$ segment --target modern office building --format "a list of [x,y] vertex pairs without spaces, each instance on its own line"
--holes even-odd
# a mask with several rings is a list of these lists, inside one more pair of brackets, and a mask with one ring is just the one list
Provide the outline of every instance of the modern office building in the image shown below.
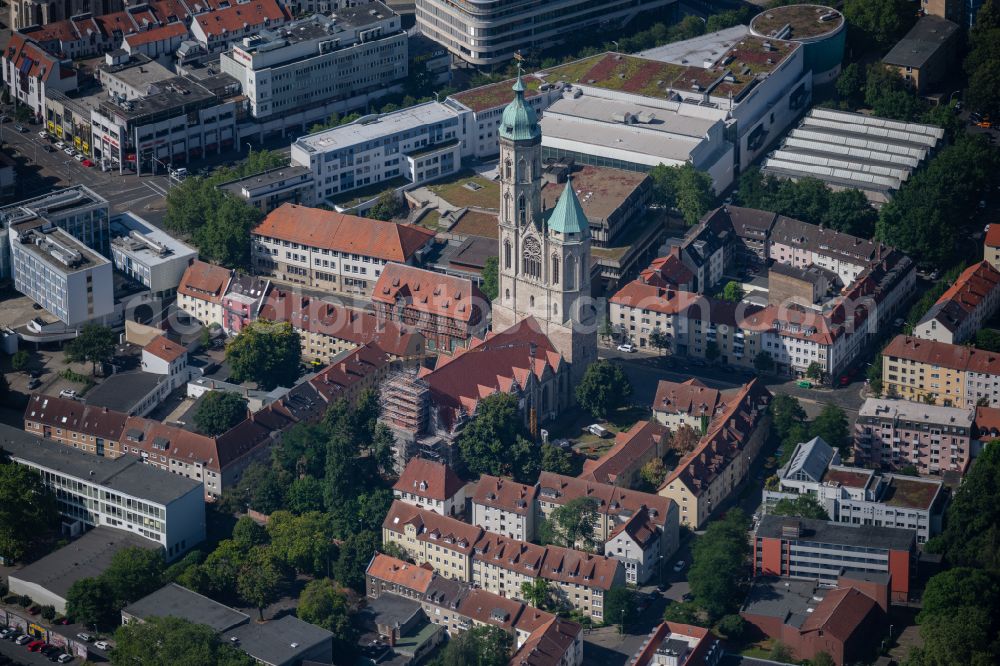
[[191,479],[154,468],[136,457],[126,456],[116,458],[100,457],[47,440],[6,425],[0,425],[3,438],[0,448],[16,462],[36,470],[42,477],[43,482],[56,494],[59,511],[71,531],[100,526],[112,527],[139,535],[163,546],[168,560],[173,560],[197,545],[205,539],[205,506],[202,484]]
[[219,188],[233,195],[241,198],[265,214],[269,213],[284,203],[290,203],[310,206],[314,204],[315,188],[310,168],[302,166],[284,166],[221,184]]
[[778,488],[764,490],[764,502],[769,508],[781,500],[807,496],[813,497],[824,507],[831,521],[844,523],[914,529],[917,534],[917,542],[922,544],[941,531],[943,515],[948,495],[940,479],[883,473],[870,469],[841,465],[839,453],[818,437],[796,445],[789,463],[777,472]]
[[628,22],[643,12],[657,10],[662,12],[676,0],[630,0],[626,2],[596,2],[584,0],[562,0],[555,4],[542,0],[529,0],[512,6],[490,2],[455,3],[444,0],[416,0],[416,21],[421,33],[443,45],[455,56],[474,66],[490,66],[506,62],[520,49],[544,49],[583,29],[599,26],[617,26]]
[[100,320],[113,314],[115,308],[113,272],[111,262],[63,230],[46,221],[36,219],[10,226],[8,231],[15,289],[29,297],[66,325],[71,327]]
[[803,45],[806,67],[812,71],[814,86],[832,82],[839,75],[844,55],[847,30],[847,23],[843,15],[834,8],[815,4],[802,4],[771,7],[755,16],[750,23],[750,32],[760,37],[793,41]]
[[817,520],[779,516],[763,516],[754,535],[754,574],[817,580],[834,584],[843,573],[872,574],[887,574],[891,577],[890,596],[892,600],[905,602],[909,599],[913,570],[915,566],[916,534],[914,530],[862,525],[848,525]]
[[[439,102],[428,102],[387,114],[363,117],[352,123],[299,138],[291,146],[291,163],[295,165],[310,168],[315,189],[313,199],[315,203],[352,201],[350,206],[356,207],[366,201],[354,201],[351,192],[363,188],[371,189],[381,183],[382,187],[371,193],[368,199],[374,200],[381,190],[417,185],[457,172],[461,168],[462,146],[462,129],[459,115],[449,107]],[[346,210],[347,204],[337,206]]]
[[272,30],[264,30],[237,43],[220,58],[220,70],[239,81],[253,117],[262,120],[319,105],[338,98],[348,98],[374,90],[385,91],[407,76],[407,34],[401,29],[400,16],[378,1],[357,7],[340,9],[331,17],[317,14]]
[[971,462],[971,443],[974,433],[975,407],[950,407],[900,400],[869,398],[861,407],[855,426],[854,448],[856,460],[861,464],[888,470],[898,470],[912,466],[922,473],[938,474],[948,471],[964,473]]
[[178,240],[131,212],[126,212],[110,219],[111,243],[111,257],[116,269],[143,285],[156,297],[170,297],[174,295],[186,270],[197,258],[197,250]]

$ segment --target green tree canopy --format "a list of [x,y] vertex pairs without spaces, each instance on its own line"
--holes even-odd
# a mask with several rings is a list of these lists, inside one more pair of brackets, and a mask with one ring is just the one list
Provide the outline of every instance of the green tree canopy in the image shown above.
[[638,612],[635,592],[630,588],[623,586],[614,586],[605,594],[604,607],[606,622],[619,624],[622,632],[638,619]]
[[575,466],[572,453],[554,445],[546,443],[541,446],[541,458],[540,465],[542,471],[565,475],[575,475]]
[[300,573],[317,576],[328,575],[333,562],[337,556],[337,549],[334,543],[332,516],[316,511],[297,516],[285,511],[277,511],[271,515],[267,527],[273,555],[287,566]]
[[365,590],[365,571],[374,553],[381,548],[381,537],[380,532],[373,530],[365,530],[349,536],[341,546],[339,556],[334,567],[334,576],[341,584],[351,588],[357,592],[363,594]]
[[481,289],[483,293],[490,301],[494,301],[497,297],[499,293],[498,270],[498,257],[492,256],[485,260],[482,272],[482,280]]
[[760,374],[770,374],[774,369],[774,362],[772,356],[765,351],[760,351],[754,356],[753,364],[756,371]]
[[477,626],[452,638],[438,657],[433,663],[437,666],[507,666],[513,649],[513,636],[497,626],[484,625]]
[[907,0],[845,0],[843,11],[849,27],[863,45],[885,53],[915,22],[915,13]]
[[388,221],[403,214],[406,208],[401,199],[392,189],[388,189],[380,194],[377,201],[370,210],[368,216],[377,220]]
[[697,538],[692,549],[692,565],[688,575],[688,579],[695,604],[713,620],[735,611],[742,598],[740,582],[746,571],[750,548],[746,535],[750,522],[740,509],[729,510],[724,519],[711,522],[703,535]]
[[300,422],[285,430],[279,443],[272,447],[272,461],[290,474],[296,475],[305,473],[320,479],[325,474],[326,452],[329,431],[321,425],[304,422]]
[[820,413],[811,424],[810,433],[813,437],[820,437],[832,447],[841,451],[842,455],[849,452],[852,441],[850,427],[845,412],[840,408],[834,405],[826,404],[822,409]]
[[27,369],[31,358],[30,354],[27,350],[21,349],[13,354],[11,358],[11,365],[13,370],[20,372]]
[[230,645],[223,643],[219,635],[210,627],[174,617],[157,617],[153,616],[142,622],[133,622],[119,627],[115,633],[115,646],[110,655],[111,666],[133,666],[138,663],[147,666],[176,666],[182,664],[211,664],[215,666],[252,666],[256,663],[250,656]]
[[247,418],[247,400],[238,393],[230,391],[209,391],[199,402],[194,418],[195,427],[203,434],[210,436],[221,435]]
[[548,581],[542,578],[537,578],[532,581],[524,581],[521,585],[521,594],[525,601],[532,606],[540,609],[544,609],[548,607],[550,603],[552,594]]
[[643,480],[655,489],[659,487],[667,476],[667,470],[661,458],[656,457],[648,461],[640,470],[640,475]]
[[975,344],[976,348],[992,352],[1000,352],[1000,332],[995,329],[984,328],[977,331],[975,337]]
[[240,548],[247,551],[258,545],[267,545],[270,540],[268,529],[248,516],[242,516],[236,523],[232,532],[232,541]]
[[112,557],[109,567],[100,576],[110,588],[115,607],[111,611],[115,613],[125,606],[149,594],[162,586],[165,566],[164,555],[161,549],[149,549],[134,547],[129,547],[116,552]]
[[259,619],[263,621],[263,609],[279,598],[279,591],[283,576],[268,548],[264,546],[256,546],[249,553],[246,561],[238,573],[236,579],[236,586],[238,594],[243,601],[258,609]]
[[595,533],[598,516],[598,503],[594,498],[586,497],[580,497],[569,501],[553,510],[540,529],[543,534],[542,539],[547,542],[569,548],[581,548],[587,551],[593,551],[596,543]]
[[629,404],[632,393],[632,386],[621,367],[606,360],[600,360],[587,367],[582,379],[576,388],[576,397],[580,406],[589,412],[596,418],[605,418],[614,411]]
[[515,396],[505,393],[497,393],[480,401],[476,409],[475,416],[462,432],[458,439],[459,449],[465,467],[471,472],[477,474],[490,474],[498,476],[512,476],[522,482],[534,482],[540,463],[540,450],[525,439],[527,432]]
[[830,519],[828,513],[815,497],[808,495],[801,495],[793,499],[784,498],[778,501],[770,512],[775,515],[790,516],[795,516],[804,518],[826,520]]
[[53,525],[58,525],[58,514],[55,496],[44,484],[40,475],[35,470],[8,460],[2,451],[2,443],[0,443],[0,554],[17,561],[31,553],[39,543],[49,536]]
[[116,617],[115,602],[115,594],[108,582],[101,577],[89,577],[77,580],[71,586],[67,593],[66,600],[66,607],[67,615],[73,618],[77,622],[89,627],[110,628],[116,624],[120,616]]
[[733,280],[726,282],[721,295],[723,300],[734,302],[740,302],[744,296],[744,291],[740,282]]
[[97,364],[110,361],[113,357],[116,337],[110,328],[95,324],[88,324],[83,327],[77,337],[67,343],[64,348],[66,360],[73,362],[90,362],[92,366],[92,373],[96,374]]
[[324,509],[324,487],[321,481],[309,475],[293,480],[288,489],[287,496],[287,509],[296,514],[321,511]]
[[254,381],[264,390],[270,390],[278,386],[292,386],[298,377],[301,351],[299,333],[287,322],[273,322],[258,320],[243,327],[232,342],[226,347],[226,359],[230,366],[232,377],[235,382]]
[[310,581],[305,587],[300,595],[296,613],[300,619],[323,628],[333,633],[334,647],[334,654],[338,656],[338,660],[348,661],[350,656],[356,652],[358,632],[352,624],[353,609],[349,597],[335,582],[327,578]]

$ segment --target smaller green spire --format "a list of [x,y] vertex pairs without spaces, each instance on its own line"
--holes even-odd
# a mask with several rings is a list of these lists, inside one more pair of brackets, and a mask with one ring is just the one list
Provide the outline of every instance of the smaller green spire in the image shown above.
[[550,230],[566,234],[574,233],[583,234],[589,232],[589,224],[572,184],[572,177],[568,175],[565,187],[549,217],[548,226]]
[[525,87],[523,81],[520,61],[518,64],[518,74],[512,89],[515,94],[514,98],[503,111],[499,131],[500,137],[512,140],[530,140],[540,138],[540,129],[537,115],[533,107],[526,103],[524,96]]

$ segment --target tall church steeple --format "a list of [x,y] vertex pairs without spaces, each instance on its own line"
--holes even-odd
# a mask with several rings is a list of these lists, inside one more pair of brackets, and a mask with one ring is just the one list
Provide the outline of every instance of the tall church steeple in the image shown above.
[[596,359],[596,324],[592,306],[584,308],[581,299],[590,296],[590,241],[589,224],[570,180],[549,216],[541,208],[541,132],[536,111],[524,99],[525,86],[520,71],[513,87],[514,98],[503,112],[499,128],[501,205],[499,220],[499,293],[493,304],[493,329],[500,332],[528,317],[533,317],[558,350],[571,365],[573,378],[579,379],[588,364]]

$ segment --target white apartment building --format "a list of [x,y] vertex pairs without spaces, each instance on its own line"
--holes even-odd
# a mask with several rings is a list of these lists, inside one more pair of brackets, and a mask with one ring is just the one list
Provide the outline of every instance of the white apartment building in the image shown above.
[[168,297],[174,295],[185,271],[198,255],[196,250],[181,242],[131,212],[126,212],[110,219],[111,237],[111,256],[116,269],[145,286],[155,297]]
[[[650,522],[647,512],[643,510],[636,513],[630,519],[616,527],[604,545],[604,556],[621,561],[624,567],[626,584],[639,585],[648,583],[663,565],[663,558],[671,556],[678,544],[661,538],[660,530]],[[675,514],[678,506],[673,503],[671,508]]]
[[478,525],[488,532],[523,541],[531,541],[535,535],[535,500],[537,493],[537,486],[521,484],[512,480],[490,475],[481,475],[472,499],[472,523]]
[[12,98],[28,106],[37,120],[44,118],[46,91],[51,90],[67,92],[77,88],[77,74],[69,61],[62,61],[45,51],[40,45],[18,32],[11,34],[9,41],[0,58],[3,82],[7,86]]
[[480,0],[458,4],[447,0],[416,0],[416,21],[421,33],[443,45],[455,56],[475,66],[495,65],[510,59],[517,50],[549,47],[581,29],[593,26],[626,23],[641,12],[660,10],[672,5],[675,0],[631,0],[627,2],[595,2],[587,0],[528,0],[514,4]]
[[986,321],[994,315],[1000,305],[1000,272],[987,261],[982,261],[966,269],[914,327],[913,335],[920,338],[952,344],[959,344],[973,337]]
[[429,102],[390,113],[376,116],[367,116],[349,124],[302,137],[291,145],[291,163],[310,169],[315,189],[314,202],[349,200],[351,191],[381,183],[401,189],[455,173],[461,168],[462,146],[462,129],[460,115],[449,106],[436,102]]
[[[171,391],[187,384],[192,377],[194,368],[189,366],[187,349],[183,346],[167,339],[165,335],[160,335],[148,343],[143,349],[141,355],[141,366],[144,373],[167,376]],[[202,374],[199,368],[198,374]]]
[[221,70],[239,81],[249,102],[251,116],[263,120],[323,104],[333,99],[348,98],[374,90],[383,91],[405,78],[408,70],[407,35],[401,28],[400,16],[379,2],[373,2],[362,7],[339,10],[333,17],[317,14],[271,30],[264,30],[233,45],[231,50],[221,55]]
[[942,481],[938,479],[878,472],[871,469],[841,465],[840,454],[819,437],[797,445],[790,460],[778,473],[778,490],[764,490],[764,503],[769,508],[782,499],[793,499],[802,495],[812,496],[824,507],[831,521],[853,524],[860,524],[916,530],[918,543],[923,543],[941,531],[943,514],[947,503]]
[[29,434],[7,425],[0,425],[3,436],[3,448],[16,463],[32,468],[41,474],[43,482],[56,494],[59,512],[69,524],[79,522],[87,527],[108,526],[134,533],[159,544],[164,548],[167,559],[173,560],[205,539],[205,505],[202,484],[194,480],[157,469],[132,456],[114,458],[94,456],[79,450]]
[[63,230],[48,222],[34,220],[9,227],[9,239],[15,289],[29,297],[69,327],[76,326],[112,315],[115,309],[113,275],[111,262]]

